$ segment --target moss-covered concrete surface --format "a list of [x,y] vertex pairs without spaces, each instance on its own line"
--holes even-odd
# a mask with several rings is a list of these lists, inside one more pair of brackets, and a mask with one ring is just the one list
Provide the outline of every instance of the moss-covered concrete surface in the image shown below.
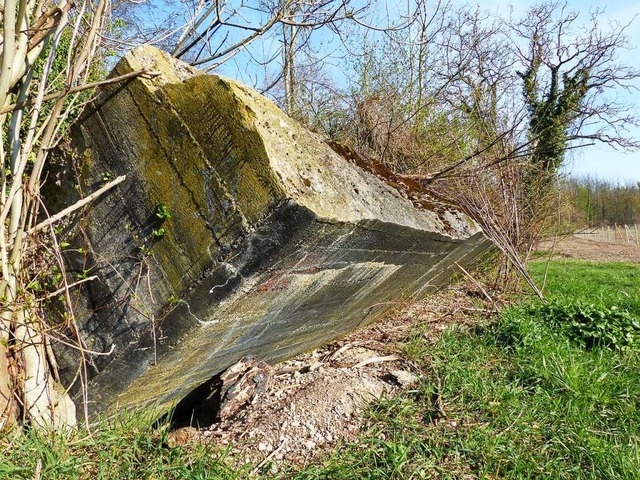
[[[74,127],[74,145],[83,191],[91,192],[107,179],[126,173],[127,180],[93,205],[74,229],[73,246],[82,248],[80,255],[69,255],[70,270],[100,275],[100,280],[86,284],[77,292],[79,332],[87,348],[105,355],[87,355],[89,412],[155,404],[160,412],[246,354],[274,362],[320,345],[384,314],[397,300],[425,295],[447,282],[459,264],[466,265],[487,248],[486,241],[459,211],[418,209],[403,193],[336,153],[321,137],[304,129],[267,99],[232,80],[205,75],[154,48],[145,45],[132,51],[117,65],[114,75],[145,69],[161,72],[159,76],[138,78],[123,84],[106,86]],[[78,351],[59,347],[58,354],[65,381],[71,381],[78,371]]]

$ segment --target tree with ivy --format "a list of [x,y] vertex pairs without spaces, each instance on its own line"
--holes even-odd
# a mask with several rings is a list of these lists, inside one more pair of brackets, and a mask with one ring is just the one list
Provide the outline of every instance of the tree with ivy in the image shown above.
[[533,6],[523,20],[512,27],[514,34],[513,44],[517,59],[524,68],[519,72],[525,106],[528,111],[527,141],[532,174],[536,180],[553,178],[565,159],[565,153],[569,149],[600,142],[626,149],[637,149],[640,143],[627,135],[626,128],[638,124],[638,119],[631,112],[630,105],[614,98],[613,89],[632,91],[637,90],[633,83],[640,75],[638,69],[620,64],[617,57],[621,51],[630,47],[625,33],[630,24],[623,25],[612,23],[605,30],[601,26],[603,10],[591,10],[589,19],[583,23],[578,12],[568,11],[566,5],[549,2]]

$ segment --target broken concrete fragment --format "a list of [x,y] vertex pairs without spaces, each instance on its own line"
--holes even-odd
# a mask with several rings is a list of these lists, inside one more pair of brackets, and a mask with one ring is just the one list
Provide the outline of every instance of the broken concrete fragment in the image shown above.
[[273,374],[272,367],[263,362],[257,363],[253,357],[243,357],[240,361],[229,368],[220,375],[220,381],[219,394],[220,398],[218,415],[220,420],[225,420],[233,417],[249,402],[253,403],[260,394],[268,389]]
[[[78,293],[78,329],[88,349],[111,355],[85,355],[88,362],[88,404],[90,413],[109,412],[125,407],[155,406],[160,413],[244,356],[255,356],[258,361],[276,362],[313,348],[373,320],[404,299],[423,297],[446,283],[456,270],[455,263],[465,266],[487,248],[487,242],[462,213],[440,206],[430,210],[418,208],[400,191],[336,153],[322,139],[282,113],[272,102],[234,81],[204,74],[146,45],[130,52],[116,67],[114,76],[146,68],[162,73],[155,78],[137,78],[122,85],[105,86],[74,127],[74,147],[80,162],[82,190],[89,193],[109,178],[126,173],[127,180],[93,205],[77,227],[73,246],[82,247],[81,254],[69,259],[71,269],[100,276],[100,281],[83,284]],[[78,350],[57,348],[64,379],[69,382],[77,375]]]

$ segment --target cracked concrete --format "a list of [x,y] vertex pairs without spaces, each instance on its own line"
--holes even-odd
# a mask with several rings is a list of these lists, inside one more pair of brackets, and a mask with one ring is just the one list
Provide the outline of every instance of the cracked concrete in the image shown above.
[[[148,45],[131,51],[116,67],[114,75],[146,68],[163,72],[158,78],[138,78],[123,85],[107,85],[75,125],[73,152],[80,169],[83,192],[93,191],[105,177],[126,174],[128,180],[93,205],[83,220],[78,222],[69,243],[83,250],[67,256],[70,272],[89,269],[101,279],[77,289],[79,332],[89,349],[113,354],[89,357],[89,412],[110,412],[125,407],[154,406],[160,413],[246,354],[273,363],[316,347],[380,317],[398,298],[420,298],[443,286],[456,271],[456,263],[465,266],[487,249],[488,243],[461,212],[436,205],[420,191],[420,203],[382,174],[362,168],[281,112],[272,102],[236,82],[197,71]],[[57,351],[64,381],[71,382],[77,371],[78,351],[59,347]],[[154,213],[160,204],[171,212],[171,218],[160,218]],[[76,400],[82,400],[76,381]]]

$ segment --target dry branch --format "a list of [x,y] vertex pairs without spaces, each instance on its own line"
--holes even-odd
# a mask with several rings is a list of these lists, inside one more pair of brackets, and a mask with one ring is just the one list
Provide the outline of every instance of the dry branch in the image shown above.
[[92,202],[103,194],[122,182],[126,179],[126,175],[122,175],[104,185],[103,187],[56,214],[29,229],[27,233],[30,235],[51,225],[67,216],[77,210]]
[[[81,92],[101,86],[120,82],[139,77],[146,77],[151,78],[160,75],[160,72],[145,70],[143,70],[132,72],[119,76],[104,80],[81,85],[64,90],[45,95],[43,96],[42,101],[57,100],[72,94]],[[33,98],[25,101],[17,103],[0,108],[0,115],[18,110],[28,106],[32,106],[37,102]]]

